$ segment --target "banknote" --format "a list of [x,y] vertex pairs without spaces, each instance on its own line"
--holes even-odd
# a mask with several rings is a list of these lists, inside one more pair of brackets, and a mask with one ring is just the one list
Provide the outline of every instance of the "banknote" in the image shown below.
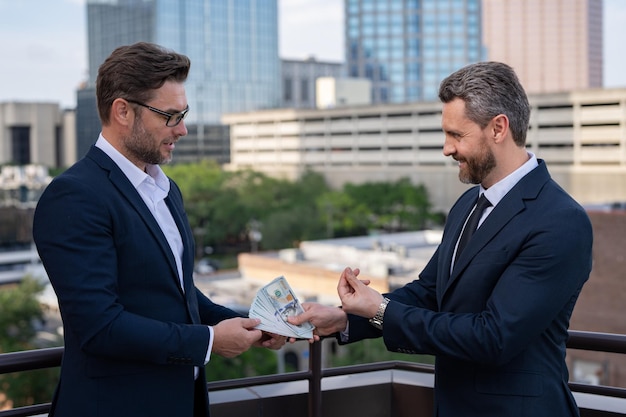
[[311,339],[313,336],[313,331],[314,327],[311,323],[306,322],[298,326],[289,323],[286,319],[290,316],[298,315],[304,312],[304,311],[298,299],[283,275],[276,278],[268,284],[258,290],[256,296],[251,305],[248,317],[261,319],[261,323],[256,327],[261,330],[290,337]]

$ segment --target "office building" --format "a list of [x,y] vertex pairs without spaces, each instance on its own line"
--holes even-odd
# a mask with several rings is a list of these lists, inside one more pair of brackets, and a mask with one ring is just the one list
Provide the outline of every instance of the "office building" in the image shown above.
[[318,61],[313,57],[303,60],[281,59],[282,88],[282,94],[281,107],[286,108],[315,108],[317,96],[316,91],[316,80],[321,77],[328,77],[339,78],[343,76],[344,67],[342,63],[322,61]]
[[[347,183],[394,181],[404,178],[426,185],[434,209],[445,213],[467,186],[458,180],[458,167],[454,160],[445,157],[442,152],[444,136],[441,130],[441,103],[432,101],[401,104],[382,104],[370,106],[353,106],[314,110],[281,109],[225,115],[222,120],[231,127],[231,163],[227,168],[235,170],[248,168],[281,178],[294,179],[309,169],[323,174],[330,185],[337,188]],[[527,148],[546,162],[554,178],[583,205],[626,201],[626,117],[626,89],[589,89],[563,93],[530,95],[531,112],[530,129],[527,136]]]
[[[280,107],[280,60],[278,56],[278,13],[276,0],[241,0],[233,1],[211,0],[87,0],[87,13],[89,78],[84,89],[78,93],[78,107],[83,103],[90,107],[94,104],[89,97],[95,94],[94,86],[99,66],[116,47],[141,41],[154,42],[189,56],[192,63],[186,86],[187,99],[191,110],[185,122],[189,125],[202,125],[195,132],[211,131],[219,122],[221,114],[227,112],[240,112],[258,109]],[[88,114],[94,110],[89,108],[84,112],[79,109],[81,132],[80,157],[96,139],[101,125],[93,125],[94,118]],[[191,138],[192,142],[201,144],[205,138]]]
[[432,100],[436,98],[440,81],[452,72],[469,63],[482,60],[481,0],[344,0],[347,75],[351,77],[367,78],[372,81],[372,103],[397,103]]
[[75,134],[74,123],[75,113],[70,110],[62,110],[57,103],[35,102],[2,102],[0,106],[0,164],[24,165],[33,164],[38,164],[55,167],[68,167],[75,159]]
[[371,81],[367,79],[347,78],[319,77],[316,81],[316,108],[331,108],[340,106],[371,105]]
[[513,67],[528,93],[561,92],[586,88],[601,88],[603,84],[603,5],[601,0],[483,0],[483,38],[488,59],[507,63]]

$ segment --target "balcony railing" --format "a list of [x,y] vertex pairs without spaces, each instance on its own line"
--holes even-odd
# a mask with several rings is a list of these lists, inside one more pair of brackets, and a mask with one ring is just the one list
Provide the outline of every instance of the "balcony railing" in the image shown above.
[[[261,386],[308,382],[308,388],[304,394],[306,398],[306,416],[311,417],[321,417],[324,409],[321,398],[328,392],[322,390],[322,381],[339,377],[354,376],[358,374],[374,375],[381,372],[398,373],[407,372],[413,375],[431,376],[434,371],[433,366],[400,361],[393,361],[322,369],[322,343],[310,344],[309,369],[305,371],[221,381],[208,383],[208,390],[213,393],[255,388],[257,392]],[[570,387],[577,397],[582,416],[607,417],[626,416],[626,388],[592,385],[571,382]],[[56,367],[60,365],[63,352],[63,347],[0,354],[0,374]],[[570,331],[570,336],[567,347],[573,349],[626,354],[626,335],[575,331]],[[433,406],[424,400],[422,410],[408,409],[407,402],[417,391],[422,400],[432,396],[422,395],[424,390],[432,390],[432,381],[417,388],[409,388],[410,392],[402,388],[394,387],[392,395],[399,404],[396,415],[407,415],[428,416]],[[0,411],[0,417],[26,417],[47,414],[50,408],[50,402],[10,410]],[[240,398],[223,402],[224,415],[242,415],[232,412],[240,402]],[[352,413],[342,414],[346,417],[358,416],[359,405],[355,404]],[[293,415],[305,415],[305,409],[300,409]],[[292,394],[285,393],[277,403],[284,403],[283,399]],[[363,401],[363,395],[354,396],[355,401]],[[212,402],[212,415],[219,417],[220,413],[213,411],[214,406]],[[584,405],[578,400],[584,396]],[[236,393],[230,397],[237,397]],[[270,413],[262,415],[275,415]]]

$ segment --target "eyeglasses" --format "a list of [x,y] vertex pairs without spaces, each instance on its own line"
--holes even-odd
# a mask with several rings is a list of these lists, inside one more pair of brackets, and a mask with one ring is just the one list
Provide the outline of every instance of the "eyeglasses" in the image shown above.
[[126,100],[127,101],[139,105],[148,109],[154,112],[163,116],[167,117],[166,126],[170,127],[174,127],[178,125],[186,116],[189,110],[189,106],[181,112],[174,113],[170,113],[153,107],[137,101],[131,100]]

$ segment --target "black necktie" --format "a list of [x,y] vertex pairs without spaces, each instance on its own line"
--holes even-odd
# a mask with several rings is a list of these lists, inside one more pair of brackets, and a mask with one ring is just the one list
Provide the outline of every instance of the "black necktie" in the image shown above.
[[455,258],[455,263],[459,259],[460,255],[466,246],[477,227],[484,210],[492,204],[489,201],[483,193],[477,201],[476,206],[474,210],[468,219],[459,241]]

